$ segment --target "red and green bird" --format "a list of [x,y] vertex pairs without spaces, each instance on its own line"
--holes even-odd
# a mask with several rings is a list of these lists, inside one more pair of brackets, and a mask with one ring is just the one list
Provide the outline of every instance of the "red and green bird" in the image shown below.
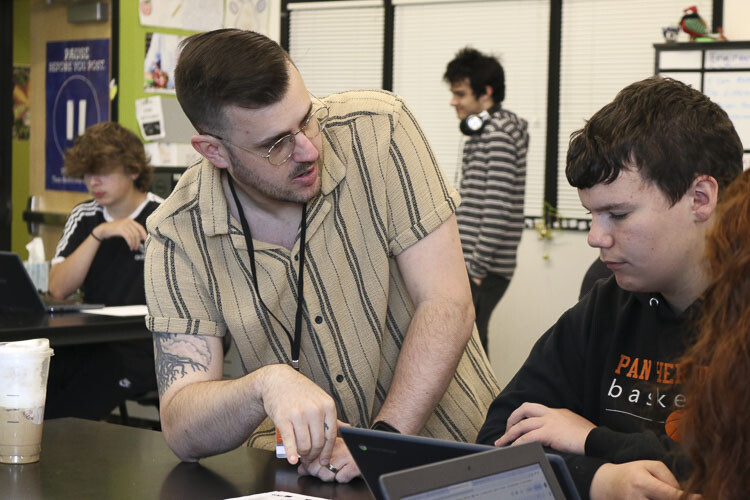
[[696,5],[683,10],[684,14],[679,24],[683,31],[690,35],[690,39],[693,40],[698,37],[709,36],[708,26],[699,14]]

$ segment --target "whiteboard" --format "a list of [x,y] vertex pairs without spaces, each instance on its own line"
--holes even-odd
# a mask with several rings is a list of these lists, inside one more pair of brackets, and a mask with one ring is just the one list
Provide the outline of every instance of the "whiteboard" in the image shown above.
[[[707,50],[706,54],[705,69],[745,69],[750,68],[750,49],[735,49],[731,50]],[[693,69],[691,67],[686,69]]]
[[660,69],[695,69],[699,70],[702,68],[703,60],[703,54],[701,50],[686,50],[684,51],[663,51],[659,53],[659,65]]
[[668,72],[660,72],[659,75],[663,77],[667,77],[681,82],[692,87],[697,90],[701,90],[701,72]]
[[707,72],[704,76],[704,93],[725,110],[735,127],[745,150],[750,149],[750,70],[746,71],[728,72]]

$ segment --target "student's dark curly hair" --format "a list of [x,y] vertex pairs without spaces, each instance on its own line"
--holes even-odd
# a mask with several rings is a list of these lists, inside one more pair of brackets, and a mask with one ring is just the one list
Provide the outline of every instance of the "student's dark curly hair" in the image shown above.
[[582,129],[572,133],[567,156],[566,176],[572,187],[586,189],[600,183],[610,183],[617,179],[622,168],[636,168],[643,178],[655,184],[673,204],[681,199],[697,176],[710,175],[718,181],[720,197],[724,190],[742,171],[743,146],[735,129],[726,112],[704,94],[678,81],[668,78],[652,77],[627,86],[619,92],[613,101],[596,112]]
[[485,88],[489,85],[492,89],[492,99],[495,104],[500,104],[505,98],[505,84],[504,71],[502,66],[496,57],[484,54],[473,48],[467,47],[460,50],[447,66],[443,79],[450,84],[459,83],[467,79],[476,99],[485,93]]
[[82,178],[87,174],[103,174],[116,171],[121,168],[128,174],[137,174],[134,184],[139,191],[145,192],[149,189],[153,175],[153,169],[150,165],[141,140],[131,131],[114,122],[102,122],[89,127],[82,136],[76,139],[73,146],[65,152],[64,161],[64,170],[66,175],[73,178]]
[[750,461],[748,457],[750,438],[750,426],[747,419],[750,412],[750,268],[750,171],[745,171],[727,190],[717,210],[717,219],[708,237],[706,255],[712,274],[712,282],[705,293],[703,311],[698,324],[698,337],[696,342],[686,353],[682,361],[686,375],[685,391],[688,401],[681,419],[682,442],[695,468],[685,488],[685,492],[701,492],[704,498],[717,499],[745,499],[750,491]]

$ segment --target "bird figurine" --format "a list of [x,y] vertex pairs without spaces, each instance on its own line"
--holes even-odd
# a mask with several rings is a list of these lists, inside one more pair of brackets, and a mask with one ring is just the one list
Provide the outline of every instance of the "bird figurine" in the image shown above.
[[684,14],[679,23],[682,30],[690,36],[690,41],[694,41],[698,38],[706,38],[725,41],[726,39],[724,36],[721,28],[718,29],[718,33],[710,33],[707,24],[703,18],[698,14],[698,10],[696,6],[687,7],[683,12]]

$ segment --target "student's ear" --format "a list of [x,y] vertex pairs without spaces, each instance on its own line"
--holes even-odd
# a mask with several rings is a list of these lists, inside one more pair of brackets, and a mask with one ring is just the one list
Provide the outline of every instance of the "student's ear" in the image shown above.
[[692,209],[696,222],[704,222],[710,219],[716,208],[718,201],[719,186],[717,180],[713,177],[709,175],[700,175],[692,182],[689,192],[692,198]]
[[228,168],[231,164],[227,150],[220,140],[212,136],[202,134],[191,136],[191,144],[196,151],[218,168]]
[[483,99],[492,101],[493,89],[490,85],[486,85],[482,94],[482,95],[479,97]]

